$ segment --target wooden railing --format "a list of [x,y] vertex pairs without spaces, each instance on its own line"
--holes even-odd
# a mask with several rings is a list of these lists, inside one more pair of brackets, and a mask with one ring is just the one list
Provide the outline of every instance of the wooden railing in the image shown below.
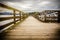
[[[1,20],[0,25],[0,30],[12,24],[16,24],[17,21],[21,21],[25,19],[27,16],[27,14],[24,18],[24,16],[15,16],[15,18],[13,17],[1,17],[0,20]],[[17,20],[16,21],[16,19],[17,19]]]
[[[0,30],[1,30],[10,25],[13,24],[15,25],[17,21],[21,21],[20,22],[25,19],[28,15],[27,14],[22,12],[22,11],[16,9],[8,6],[1,3],[0,2],[0,7],[8,9],[13,11],[12,16],[4,17],[5,16],[1,17],[0,15]],[[19,16],[15,16],[17,15],[16,11],[20,12],[19,13],[18,12]],[[17,19],[17,20],[16,21],[16,19]]]
[[[53,14],[48,15],[46,12],[46,15],[44,11],[44,14],[42,11],[40,14],[36,13],[33,15],[34,17],[43,22],[55,22],[56,23],[57,22],[58,23],[60,19],[60,15],[59,17],[60,13],[60,10],[54,10],[54,12],[58,12],[57,13],[55,17]],[[47,10],[47,12],[48,12],[48,11]],[[51,16],[52,15],[54,16]]]

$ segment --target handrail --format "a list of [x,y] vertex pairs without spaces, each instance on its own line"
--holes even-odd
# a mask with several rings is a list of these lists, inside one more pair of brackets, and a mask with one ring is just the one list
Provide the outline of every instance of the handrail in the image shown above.
[[18,10],[12,7],[6,5],[2,3],[0,3],[0,7],[2,7],[12,10],[19,11],[20,13],[20,10]]
[[[23,20],[28,16],[25,14],[26,15],[25,18],[23,12],[14,8],[8,6],[4,4],[0,3],[0,7],[2,7],[8,9],[13,10],[13,17],[0,17],[1,21],[0,19],[1,22],[4,21],[8,20],[13,19],[13,21],[5,24],[4,25],[0,25],[0,30],[1,30],[10,25],[13,24],[15,25],[17,21],[22,21],[20,20],[23,19]],[[19,13],[19,16],[16,16],[16,11],[20,12]],[[20,18],[17,20],[16,19],[16,18]],[[21,15],[22,15],[22,16],[21,17]]]
[[[48,22],[46,21],[51,22],[59,22],[60,16],[59,18],[60,13],[60,10],[45,10],[41,12],[34,15],[33,16],[39,20],[44,22]],[[56,17],[54,14],[51,14],[55,12],[57,12],[57,13]],[[47,13],[52,13],[50,14]],[[51,17],[51,15],[52,15],[52,16]]]

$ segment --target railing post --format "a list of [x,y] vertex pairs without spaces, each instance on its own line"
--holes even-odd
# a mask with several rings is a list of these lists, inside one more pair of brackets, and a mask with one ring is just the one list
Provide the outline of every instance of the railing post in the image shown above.
[[43,15],[45,15],[44,17],[45,19],[45,23],[46,21],[46,13]]
[[13,10],[13,14],[14,18],[13,16],[14,20],[14,25],[16,22],[15,18],[16,20],[15,15],[15,10]]
[[20,17],[20,22],[21,20],[21,10],[19,13]]
[[58,11],[58,23],[60,23],[60,11]]

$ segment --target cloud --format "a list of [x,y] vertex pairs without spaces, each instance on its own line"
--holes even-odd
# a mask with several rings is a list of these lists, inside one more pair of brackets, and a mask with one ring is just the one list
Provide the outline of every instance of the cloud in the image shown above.
[[60,9],[60,0],[1,0],[0,2],[4,3],[4,4],[8,5],[17,9],[22,10],[26,12],[39,11],[47,9]]

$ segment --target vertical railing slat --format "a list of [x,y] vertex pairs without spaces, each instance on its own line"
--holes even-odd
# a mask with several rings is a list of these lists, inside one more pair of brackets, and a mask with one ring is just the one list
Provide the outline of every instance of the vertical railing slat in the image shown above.
[[16,21],[15,18],[16,20],[15,15],[15,10],[13,10],[14,22],[15,25]]
[[20,16],[20,22],[21,20],[21,10],[19,14]]

